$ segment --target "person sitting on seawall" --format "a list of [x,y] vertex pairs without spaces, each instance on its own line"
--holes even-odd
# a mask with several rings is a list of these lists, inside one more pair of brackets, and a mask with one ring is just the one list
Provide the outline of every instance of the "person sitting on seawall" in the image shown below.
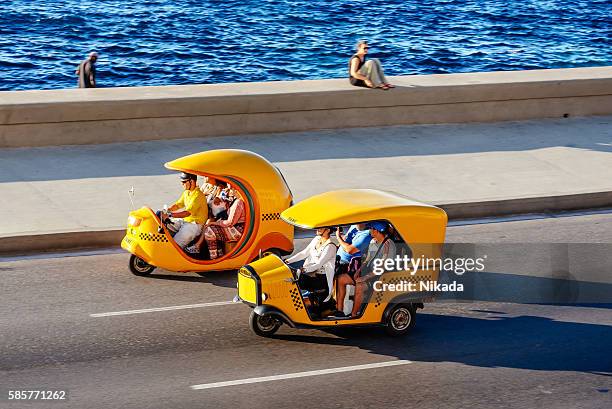
[[235,198],[229,210],[227,220],[207,221],[204,227],[204,232],[195,244],[185,250],[190,253],[198,254],[204,241],[206,241],[211,259],[216,259],[223,256],[223,248],[218,248],[218,241],[226,242],[239,240],[244,231],[246,216],[245,204],[239,192],[234,191],[230,194]]
[[331,240],[331,229],[326,227],[316,229],[316,235],[306,248],[287,259],[284,261],[288,264],[304,260],[303,266],[298,270],[299,280],[298,282],[300,289],[305,290],[313,291],[327,287],[328,294],[324,302],[330,301],[332,294],[335,265],[336,246]]
[[362,257],[366,252],[372,238],[368,229],[365,223],[359,223],[361,224],[352,225],[344,236],[342,235],[339,227],[336,231],[336,235],[339,245],[337,253],[338,258],[338,275],[340,275],[348,272],[348,267],[351,260],[356,257]]
[[367,41],[360,41],[357,45],[357,53],[352,56],[349,61],[349,80],[352,85],[387,90],[395,87],[387,81],[381,64],[379,60],[375,58],[366,61],[366,58],[369,48]]
[[184,189],[183,193],[177,202],[168,208],[168,212],[166,216],[170,218],[166,224],[170,230],[175,231],[174,240],[182,249],[197,237],[201,232],[202,226],[208,218],[208,208],[205,197],[197,185],[197,175],[184,172],[180,174],[180,179]]
[[333,314],[339,317],[343,317],[344,301],[347,285],[355,285],[354,302],[350,317],[354,318],[358,316],[365,293],[370,287],[374,278],[378,277],[373,271],[373,267],[376,260],[382,260],[380,266],[384,265],[384,260],[395,258],[396,252],[396,248],[395,244],[388,234],[390,230],[388,223],[375,221],[368,223],[368,226],[372,239],[368,249],[368,255],[361,268],[352,279],[349,274],[344,274],[338,277],[337,286],[338,290],[337,307],[337,311]]

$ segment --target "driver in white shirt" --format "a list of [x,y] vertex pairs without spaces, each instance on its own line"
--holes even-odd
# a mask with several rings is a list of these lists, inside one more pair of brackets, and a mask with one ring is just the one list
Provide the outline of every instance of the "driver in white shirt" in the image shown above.
[[285,260],[287,264],[299,261],[304,260],[304,264],[298,271],[300,288],[306,290],[314,290],[328,287],[328,295],[324,301],[325,302],[331,299],[332,295],[335,267],[336,245],[330,239],[331,229],[326,227],[317,229],[317,234],[306,248]]

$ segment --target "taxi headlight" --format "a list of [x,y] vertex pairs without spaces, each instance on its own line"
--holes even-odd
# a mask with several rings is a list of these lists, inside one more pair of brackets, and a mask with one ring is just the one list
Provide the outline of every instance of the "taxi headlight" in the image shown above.
[[264,301],[268,299],[269,298],[267,294],[266,293],[262,293],[262,300]]
[[128,220],[127,222],[128,226],[136,227],[139,226],[142,220],[142,219],[139,218],[134,216],[129,216]]

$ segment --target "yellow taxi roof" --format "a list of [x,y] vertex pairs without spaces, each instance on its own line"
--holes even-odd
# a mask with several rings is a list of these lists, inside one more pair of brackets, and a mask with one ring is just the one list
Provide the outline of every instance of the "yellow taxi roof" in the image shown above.
[[318,194],[298,203],[281,213],[281,218],[287,222],[300,227],[311,229],[320,227],[346,225],[377,220],[385,220],[391,222],[405,239],[409,238],[415,241],[435,243],[443,242],[447,220],[447,214],[440,208],[413,200],[399,194],[371,189],[345,189]]
[[291,194],[279,170],[265,158],[253,152],[236,149],[219,149],[201,152],[178,158],[164,164],[167,169],[214,177],[229,177],[238,179],[252,187],[253,193],[283,197]]
[[244,176],[244,179],[248,179],[247,175],[262,169],[265,171],[274,170],[273,165],[260,155],[249,151],[236,149],[217,149],[196,153],[178,158],[172,161],[167,162],[164,166],[169,169],[203,175],[219,175],[235,176],[239,177]]
[[294,225],[306,228],[314,228],[328,226],[344,225],[375,220],[388,220],[401,212],[424,212],[430,214],[438,214],[445,217],[444,211],[434,206],[415,201],[398,194],[394,193],[370,189],[346,189],[327,192],[313,196],[296,204],[283,212],[281,216],[284,220]]

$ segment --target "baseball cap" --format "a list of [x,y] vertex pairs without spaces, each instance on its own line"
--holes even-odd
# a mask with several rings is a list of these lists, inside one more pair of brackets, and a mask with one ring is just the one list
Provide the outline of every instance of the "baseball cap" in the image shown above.
[[370,229],[373,229],[378,231],[382,233],[386,232],[388,228],[388,223],[379,221],[375,221],[367,223],[367,227]]
[[197,180],[197,175],[185,172],[182,172],[180,175],[180,180],[182,181],[193,180]]

